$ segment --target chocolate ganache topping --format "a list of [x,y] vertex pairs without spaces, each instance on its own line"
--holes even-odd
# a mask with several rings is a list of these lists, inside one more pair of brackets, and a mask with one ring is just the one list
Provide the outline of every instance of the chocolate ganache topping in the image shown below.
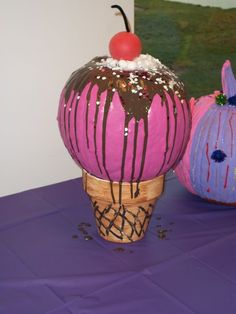
[[[167,158],[167,150],[171,151],[168,158],[170,161],[175,143],[175,134],[174,139],[173,147],[168,147],[169,127],[169,107],[166,100],[167,94],[173,102],[173,114],[175,122],[175,133],[177,124],[177,112],[174,98],[178,96],[184,114],[184,107],[185,95],[183,83],[178,80],[177,76],[164,65],[159,63],[158,67],[151,69],[135,69],[131,71],[115,67],[111,68],[105,65],[108,57],[103,57],[96,57],[72,74],[65,86],[65,103],[67,103],[73,91],[81,94],[84,88],[90,83],[87,95],[86,132],[87,147],[89,148],[88,125],[88,119],[89,103],[92,89],[96,84],[98,87],[97,105],[94,120],[94,138],[96,159],[101,173],[101,166],[99,163],[96,148],[96,129],[99,107],[100,95],[105,91],[107,91],[103,120],[102,149],[102,164],[108,177],[111,182],[111,193],[112,191],[112,181],[106,168],[106,159],[105,155],[106,143],[106,127],[108,112],[115,92],[118,92],[120,100],[126,114],[124,130],[124,135],[123,150],[120,183],[120,196],[119,202],[121,202],[122,184],[124,177],[125,162],[127,146],[127,139],[128,135],[125,131],[128,127],[129,122],[134,116],[135,120],[134,151],[132,164],[131,181],[131,196],[136,197],[139,192],[138,185],[141,179],[144,168],[148,137],[148,113],[155,95],[158,94],[161,98],[163,106],[166,106],[167,117],[166,148],[163,163],[156,176],[160,175]],[[137,182],[136,192],[133,191],[133,184],[135,169],[135,163],[137,142],[138,122],[143,118],[145,135],[144,139],[140,170],[138,177],[135,181]],[[181,149],[175,163],[181,157],[182,149]],[[79,147],[77,144],[77,149],[79,152]],[[76,106],[75,112],[78,110]],[[182,144],[184,145],[184,138]]]
[[[114,92],[118,91],[122,105],[125,111],[130,116],[130,120],[133,116],[138,121],[146,117],[152,101],[155,94],[159,94],[164,99],[166,90],[172,98],[176,94],[181,99],[185,99],[183,83],[179,81],[175,74],[169,70],[166,66],[162,65],[157,69],[147,71],[133,70],[134,71],[115,70],[104,66],[104,61],[108,57],[96,57],[73,73],[66,84],[65,89],[65,101],[67,102],[70,96],[72,90],[81,93],[87,84],[91,81],[90,91],[95,84],[98,84],[100,94],[107,89],[107,100],[108,106],[112,99]],[[88,102],[90,95],[88,91]]]

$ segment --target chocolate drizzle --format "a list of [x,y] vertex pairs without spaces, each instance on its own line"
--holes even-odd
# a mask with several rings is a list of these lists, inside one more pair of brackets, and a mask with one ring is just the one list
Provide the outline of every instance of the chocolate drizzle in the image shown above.
[[108,113],[112,98],[112,95],[109,93],[107,93],[106,98],[104,109],[103,123],[102,132],[102,161],[104,169],[108,178],[110,182],[111,192],[113,202],[115,203],[115,199],[114,197],[112,181],[106,167],[106,130]]
[[[123,151],[122,156],[121,174],[121,175],[119,183],[119,204],[123,203],[122,202],[122,184],[124,176],[125,162],[127,147],[127,141],[128,137],[126,133],[124,133]],[[128,115],[126,115],[125,122],[125,131],[128,127],[128,124],[129,120]]]
[[159,176],[162,171],[166,161],[166,158],[169,147],[168,145],[169,141],[169,127],[170,129],[169,124],[169,107],[167,101],[166,101],[163,100],[163,96],[162,99],[162,104],[164,104],[165,101],[165,103],[166,112],[167,120],[166,137],[166,146],[165,150],[162,164],[157,174],[155,175],[158,176]]
[[[177,123],[177,115],[174,96],[176,95],[180,100],[185,99],[183,86],[169,69],[163,66],[155,71],[131,71],[133,72],[111,69],[102,65],[107,57],[96,57],[84,66],[73,73],[67,82],[65,88],[65,103],[71,102],[70,111],[74,102],[71,98],[73,93],[81,96],[84,89],[88,87],[86,98],[87,104],[85,116],[86,132],[86,141],[88,149],[90,149],[90,140],[88,132],[89,110],[91,103],[91,96],[93,87],[97,84],[98,88],[96,106],[94,117],[94,147],[97,164],[102,178],[102,167],[110,181],[111,193],[114,203],[113,183],[106,165],[106,149],[107,119],[111,103],[115,92],[118,92],[120,100],[125,112],[124,136],[119,190],[119,204],[122,204],[122,183],[124,179],[125,171],[125,165],[128,137],[127,129],[132,117],[135,120],[133,146],[132,171],[131,169],[130,188],[131,198],[138,196],[139,190],[139,183],[142,179],[143,172],[145,165],[145,161],[148,139],[148,114],[154,95],[159,94],[162,100],[162,106],[165,106],[167,119],[166,144],[162,165],[156,175],[161,174],[166,162],[172,164],[177,160],[171,161],[176,139]],[[106,92],[105,102],[103,111],[102,130],[102,165],[100,164],[97,151],[97,125],[101,96],[102,92]],[[135,193],[133,189],[137,151],[137,143],[139,123],[143,119],[144,127],[144,134],[143,147],[139,172],[138,177],[134,180],[137,184]],[[74,115],[74,130],[76,142],[76,151],[70,138],[70,146],[74,150],[73,154],[79,153],[79,145],[77,135],[76,117],[79,104],[79,100],[75,102]],[[174,131],[173,144],[167,160],[167,155],[169,151],[169,142],[170,124],[169,117],[171,113],[174,118]],[[66,122],[66,111],[68,108],[64,107],[64,121],[65,135],[70,127],[70,122],[71,116],[69,111],[68,118]],[[183,111],[185,122],[186,118],[183,106],[179,109]],[[173,103],[173,107],[169,102],[167,94]]]
[[[74,93],[75,95],[74,91],[70,96],[69,101],[68,99],[68,104],[64,106],[63,118],[64,122],[64,132],[67,144],[68,149],[71,156],[76,161],[73,149],[71,142],[70,135],[69,136],[70,124],[69,122],[71,107],[74,100]],[[66,118],[66,115],[67,113],[66,106],[68,106],[68,114]],[[66,119],[67,118],[69,119]]]
[[70,134],[71,125],[70,122],[70,117],[73,103],[74,103],[76,95],[76,93],[74,93],[74,95],[70,104],[69,109],[67,120],[68,120],[68,130],[67,135],[68,133],[69,141],[70,145],[73,159],[77,158],[76,157],[76,155],[73,145],[72,140]]
[[86,113],[86,139],[88,150],[89,148],[89,144],[88,129],[88,116],[90,104],[90,99],[92,87],[92,85],[90,85],[89,90],[87,93],[87,98],[86,96],[87,100]]
[[138,121],[135,121],[135,128],[134,135],[133,152],[132,167],[131,180],[130,184],[131,198],[135,197],[134,196],[133,189],[133,184],[135,168],[136,154],[137,143],[138,133]]
[[143,149],[141,163],[140,167],[140,171],[139,175],[137,179],[137,182],[136,191],[134,195],[136,198],[139,194],[139,185],[143,172],[145,161],[146,151],[147,147],[148,135],[148,121],[146,116],[144,119],[144,136]]
[[[98,167],[99,170],[102,175],[102,172],[100,164],[98,159],[97,148],[97,140],[96,136],[97,128],[97,123],[99,110],[99,106],[97,104],[96,107],[95,115],[94,124],[94,141],[95,151],[95,155]],[[100,104],[100,97],[98,101]]]
[[77,124],[76,122],[77,112],[79,100],[78,95],[77,100],[75,105],[74,120],[74,131],[76,143],[77,152],[79,153],[80,150],[79,149],[77,134]]
[[174,134],[173,143],[171,149],[171,151],[169,157],[167,161],[167,163],[168,165],[170,161],[172,156],[175,144],[176,137],[177,125],[177,119],[176,121],[177,112],[175,112],[176,108],[176,106],[173,98],[171,99],[174,105],[173,107],[174,113],[173,111],[174,117]]

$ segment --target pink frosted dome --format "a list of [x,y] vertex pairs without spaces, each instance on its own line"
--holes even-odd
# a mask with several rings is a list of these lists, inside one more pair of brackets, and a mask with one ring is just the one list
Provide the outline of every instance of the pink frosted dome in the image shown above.
[[104,65],[108,57],[97,57],[78,70],[72,73],[61,94],[58,115],[58,120],[61,136],[65,145],[75,162],[88,172],[97,177],[112,181],[137,182],[150,179],[165,173],[178,162],[182,155],[186,146],[190,130],[190,113],[185,97],[183,85],[170,70],[159,62],[157,67],[150,70],[127,70],[110,68]]
[[236,81],[232,71],[230,62],[226,61],[223,66],[222,71],[222,85],[223,91],[194,100],[190,101],[192,110],[192,127],[190,135],[190,139],[183,157],[176,169],[176,173],[179,180],[189,191],[202,197],[211,200],[222,203],[232,204],[236,204],[236,132]]

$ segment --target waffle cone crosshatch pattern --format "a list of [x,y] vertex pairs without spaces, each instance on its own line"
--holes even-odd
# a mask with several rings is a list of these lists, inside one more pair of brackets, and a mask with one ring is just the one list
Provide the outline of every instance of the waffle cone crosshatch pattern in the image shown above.
[[114,242],[127,243],[136,241],[143,238],[147,229],[156,202],[163,190],[164,175],[147,181],[143,181],[138,184],[139,191],[136,195],[132,194],[134,187],[137,188],[137,183],[127,183],[111,182],[97,178],[83,171],[83,186],[85,191],[90,197],[99,234],[106,240]]

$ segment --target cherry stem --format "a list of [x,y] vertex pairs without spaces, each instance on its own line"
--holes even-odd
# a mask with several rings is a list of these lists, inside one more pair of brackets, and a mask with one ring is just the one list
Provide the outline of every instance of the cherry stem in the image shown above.
[[126,15],[124,11],[121,6],[117,5],[112,5],[111,8],[117,8],[121,13],[123,17],[127,33],[128,32],[130,32],[130,29],[128,20]]

